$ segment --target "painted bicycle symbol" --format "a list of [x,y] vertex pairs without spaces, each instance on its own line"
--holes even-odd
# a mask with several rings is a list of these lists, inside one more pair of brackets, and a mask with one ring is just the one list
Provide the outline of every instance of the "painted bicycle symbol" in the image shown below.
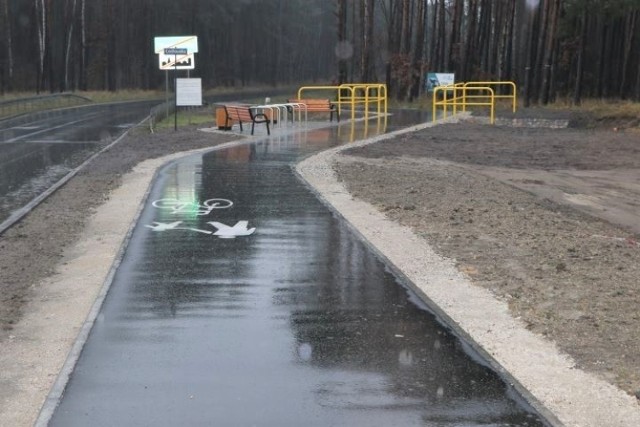
[[215,209],[226,209],[233,206],[233,202],[227,199],[215,198],[206,200],[202,203],[180,201],[172,198],[167,198],[165,199],[160,199],[153,202],[152,204],[156,209],[170,210],[172,214],[192,213],[198,216],[204,216],[210,214]]

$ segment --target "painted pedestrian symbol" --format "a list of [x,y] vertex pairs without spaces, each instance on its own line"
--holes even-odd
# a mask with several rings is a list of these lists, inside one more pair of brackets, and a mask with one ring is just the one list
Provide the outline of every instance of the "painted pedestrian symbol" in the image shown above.
[[[144,225],[155,232],[160,232],[174,230],[186,230],[204,234],[216,236],[223,239],[232,239],[242,236],[248,236],[254,233],[256,229],[255,227],[249,228],[248,221],[242,220],[231,226],[220,222],[214,221],[206,222],[216,230],[212,231],[183,225],[183,221],[166,222],[154,222],[150,225]],[[206,200],[202,203],[192,202],[185,202],[170,198],[155,200],[152,204],[155,208],[170,211],[171,214],[177,215],[181,214],[185,215],[189,214],[199,216],[209,215],[215,209],[226,209],[233,206],[233,202],[227,199],[214,198]]]

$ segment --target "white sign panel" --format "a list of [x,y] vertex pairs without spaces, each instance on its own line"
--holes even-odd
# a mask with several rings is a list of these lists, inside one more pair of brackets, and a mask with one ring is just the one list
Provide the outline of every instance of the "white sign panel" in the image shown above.
[[[172,36],[168,37],[154,37],[154,50],[159,58],[159,66],[160,70],[176,70],[195,69],[194,53],[198,53],[198,41],[197,36]],[[169,52],[183,52],[186,48],[186,54],[166,54],[167,48]]]
[[159,54],[164,53],[164,49],[169,48],[186,48],[188,53],[198,53],[198,43],[197,36],[173,36],[171,37],[154,37],[154,49],[155,53]]
[[455,82],[455,74],[451,73],[428,73],[426,79],[426,88],[428,92],[432,92],[435,87],[442,86],[453,85]]
[[193,54],[181,55],[167,55],[163,53],[158,54],[159,60],[159,66],[160,70],[174,70],[195,69],[195,59]]
[[202,106],[202,86],[200,78],[178,78],[176,81],[176,106]]

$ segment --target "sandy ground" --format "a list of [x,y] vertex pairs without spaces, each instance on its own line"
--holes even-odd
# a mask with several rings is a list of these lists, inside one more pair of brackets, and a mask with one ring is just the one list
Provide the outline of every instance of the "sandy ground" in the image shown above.
[[[486,291],[477,297],[489,307],[497,301],[505,305],[495,307],[495,313],[518,322],[514,329],[522,328],[547,344],[554,343],[573,359],[560,358],[560,370],[587,371],[626,391],[629,399],[640,390],[640,317],[638,313],[639,288],[638,202],[640,198],[640,134],[629,131],[516,129],[467,123],[434,127],[350,150],[346,154],[331,158],[338,176],[357,200],[367,201],[386,220],[408,227],[407,240],[416,239],[423,251],[433,251],[447,277],[469,282],[468,292]],[[100,278],[89,292],[77,287],[52,291],[46,287],[87,251],[82,245],[96,246],[110,239],[107,235],[87,244],[87,227],[95,226],[95,216],[105,212],[103,203],[114,203],[113,193],[130,181],[133,166],[144,160],[175,152],[211,146],[225,142],[234,136],[196,132],[193,127],[175,133],[171,131],[150,135],[138,130],[97,160],[20,223],[0,237],[0,373],[0,425],[30,425],[55,377],[74,336],[55,338],[56,360],[46,364],[42,361],[53,357],[48,353],[27,356],[19,352],[39,345],[30,335],[41,328],[34,319],[55,330],[57,322],[75,307],[66,300],[65,292],[84,294],[84,315],[101,288]],[[599,383],[594,395],[581,390],[586,402],[617,393]],[[558,401],[559,410],[575,403],[569,396],[543,395],[542,401]],[[109,245],[112,260],[128,228],[128,223]],[[493,355],[491,343],[499,338],[485,331],[481,340]],[[58,302],[60,312],[38,311],[49,302]],[[567,425],[640,425],[575,423],[570,414],[563,418]],[[401,258],[393,261],[412,278],[410,265],[403,269]],[[554,345],[540,352],[557,357]],[[637,418],[637,401],[626,420]],[[447,312],[457,305],[449,300],[442,308]],[[66,325],[75,334],[80,326]],[[581,413],[583,407],[574,406],[573,413]],[[589,382],[578,382],[575,387],[581,388]],[[540,376],[537,370],[528,375]]]

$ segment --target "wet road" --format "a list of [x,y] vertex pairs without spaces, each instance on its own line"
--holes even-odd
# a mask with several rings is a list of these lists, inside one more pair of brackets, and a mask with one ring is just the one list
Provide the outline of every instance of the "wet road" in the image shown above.
[[[154,185],[118,271],[61,402],[50,421],[52,426],[152,425],[157,426],[333,426],[533,426],[544,425],[494,372],[464,351],[467,347],[436,322],[427,309],[355,235],[295,177],[290,166],[299,158],[350,139],[385,131],[375,120],[368,126],[317,129],[285,137],[274,136],[256,143],[183,159],[164,168]],[[397,115],[390,118],[388,130],[404,126],[421,118]]]
[[44,112],[2,122],[0,126],[0,224],[8,218],[12,213],[43,193],[59,180],[95,153],[117,138],[148,115],[151,107],[158,103],[153,101],[143,101],[117,104],[89,106]]

